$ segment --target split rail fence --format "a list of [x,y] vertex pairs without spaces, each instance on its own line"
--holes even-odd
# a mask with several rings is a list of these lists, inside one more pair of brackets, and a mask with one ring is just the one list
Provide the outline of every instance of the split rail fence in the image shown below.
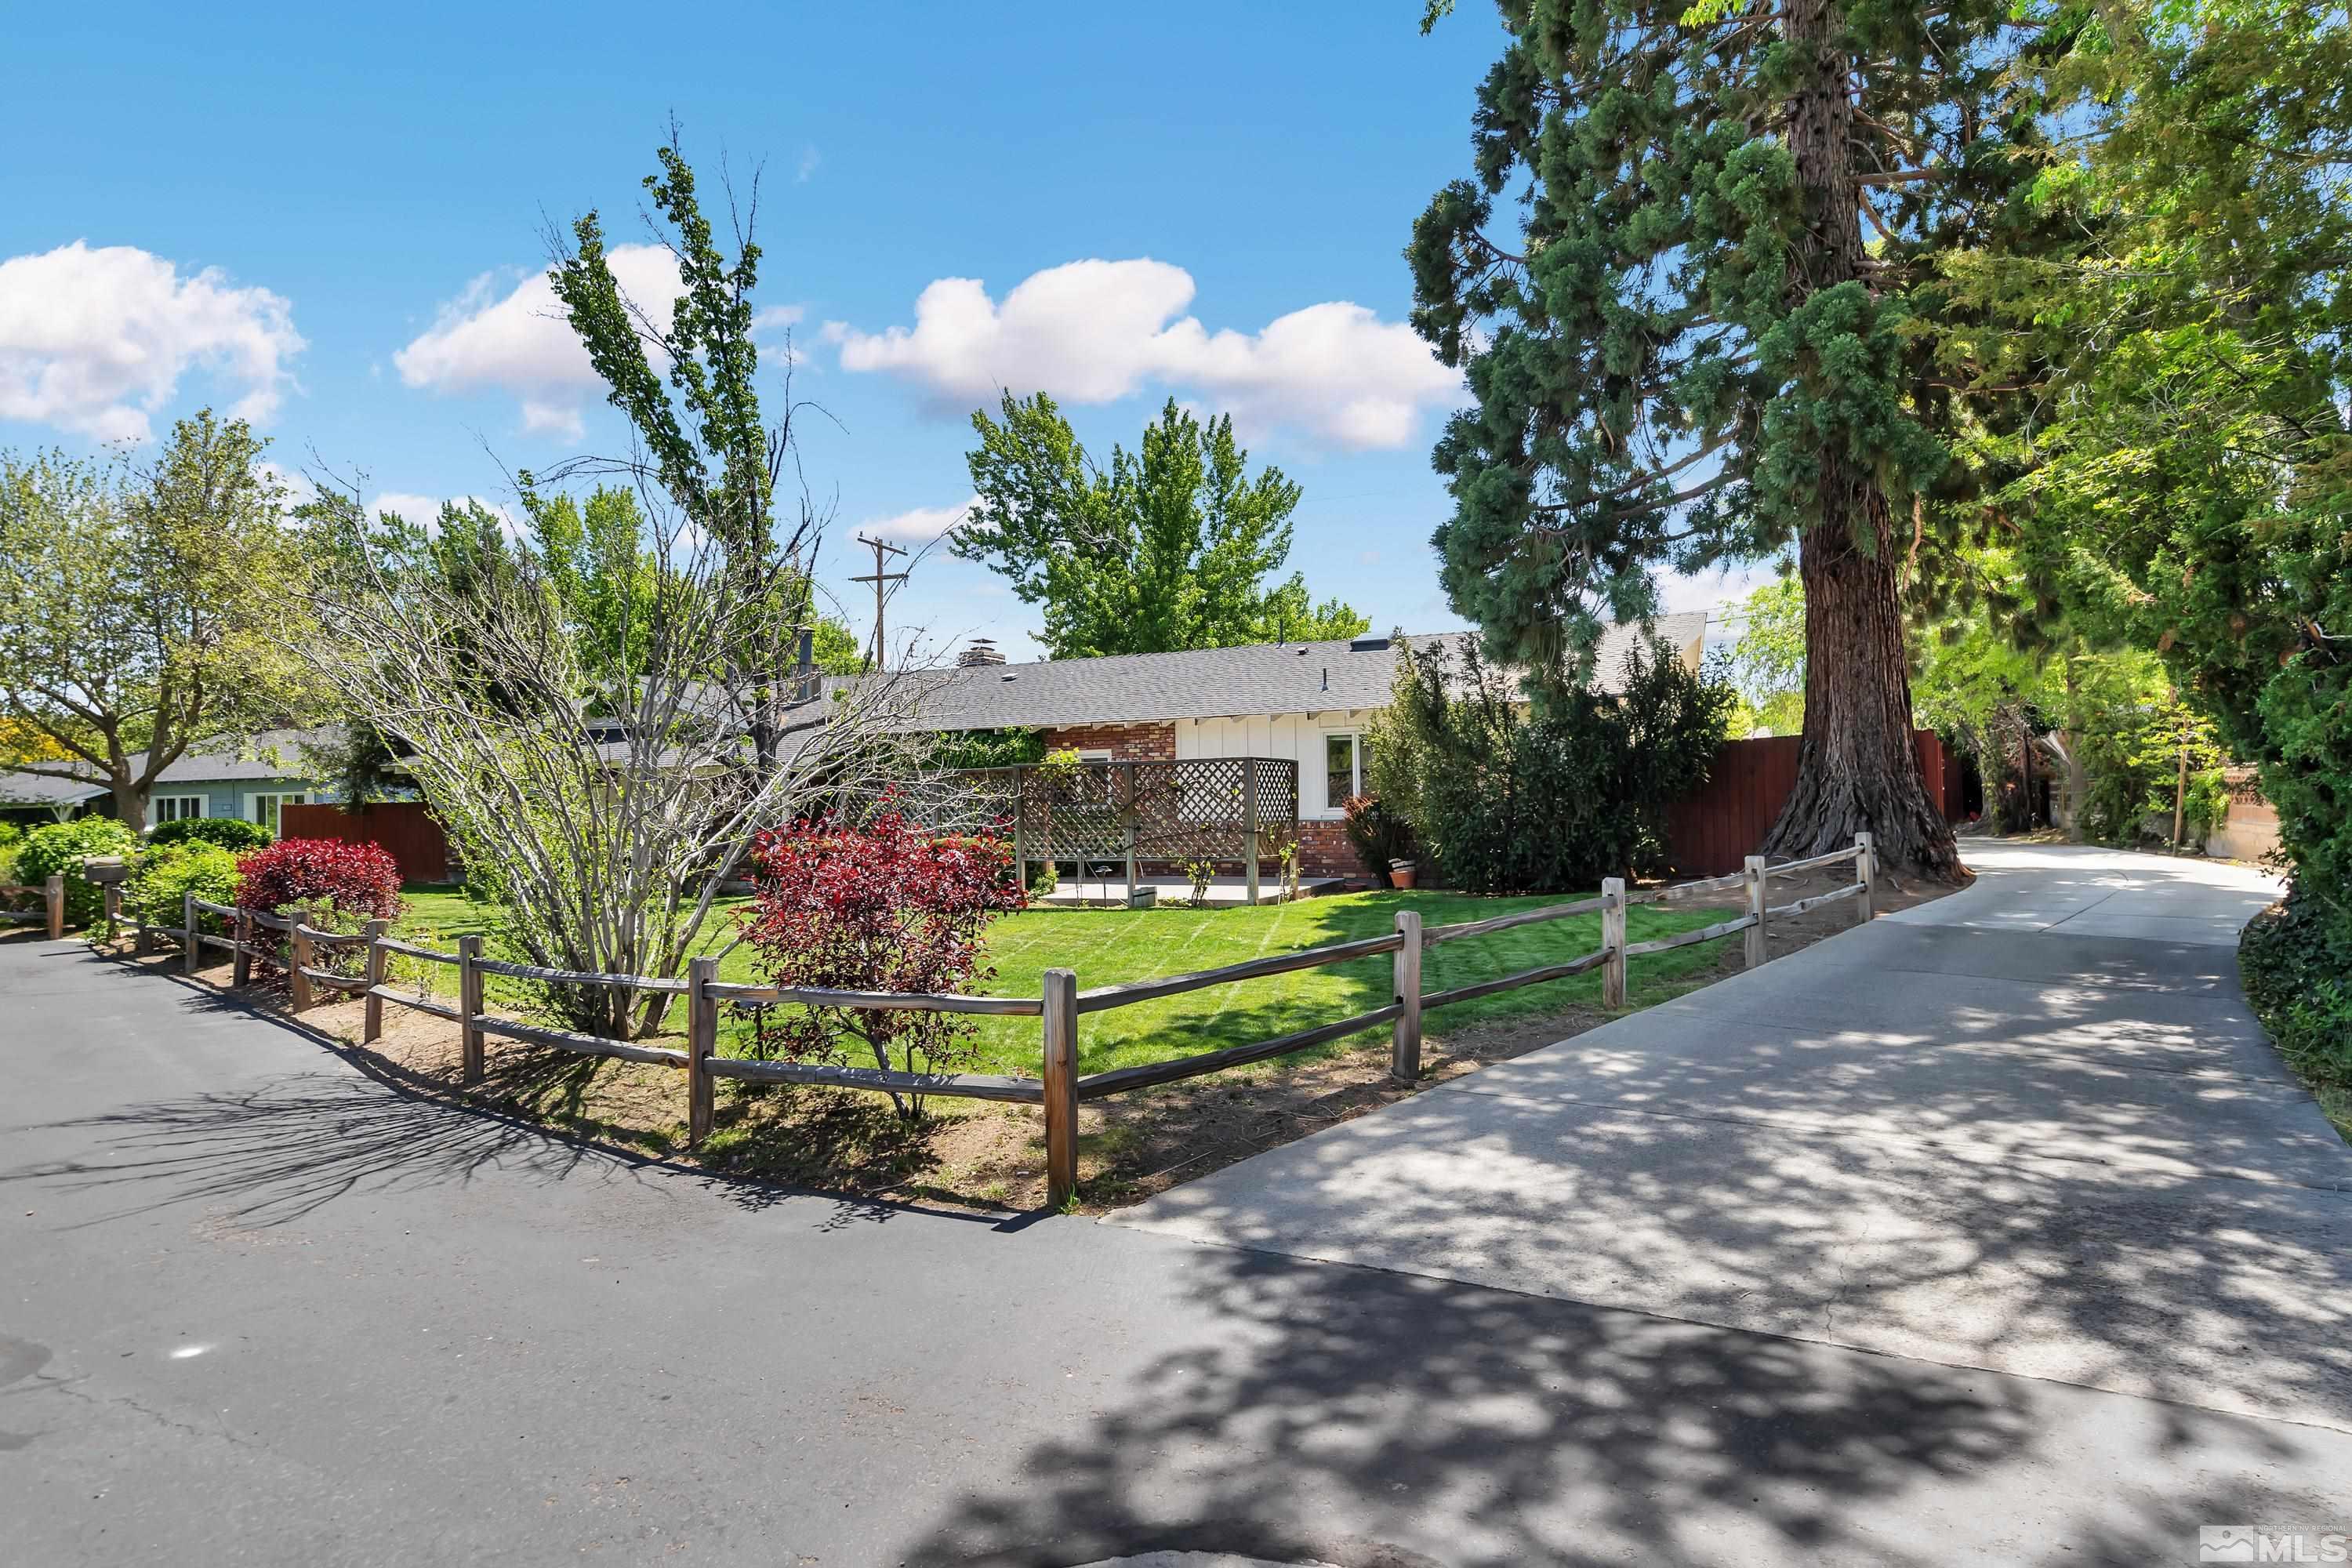
[[42,897],[44,908],[37,910],[0,910],[0,924],[29,924],[45,925],[47,936],[53,939],[61,939],[65,930],[65,881],[62,874],[51,874],[43,886],[21,885],[0,885],[0,899],[36,895]]
[[[482,1080],[486,1036],[685,1070],[688,1076],[690,1144],[710,1131],[717,1079],[1037,1104],[1045,1111],[1049,1205],[1063,1206],[1077,1191],[1077,1107],[1083,1102],[1295,1053],[1386,1024],[1391,1028],[1391,1076],[1407,1084],[1420,1078],[1423,1015],[1432,1010],[1601,969],[1604,1006],[1625,1005],[1630,959],[1744,933],[1747,966],[1765,963],[1767,922],[1854,898],[1859,922],[1872,919],[1877,868],[1870,834],[1845,849],[1776,866],[1751,855],[1738,874],[1630,892],[1621,879],[1605,879],[1600,896],[1465,922],[1424,928],[1418,910],[1399,910],[1393,932],[1171,976],[1080,990],[1073,970],[1047,969],[1038,996],[856,992],[719,982],[716,958],[694,958],[685,980],[559,970],[484,958],[479,935],[461,936],[453,953],[395,940],[374,920],[356,934],[327,931],[303,921],[184,897],[182,941],[185,971],[195,973],[206,945],[233,954],[235,984],[248,982],[254,959],[285,960],[294,1011],[315,1005],[321,990],[363,998],[362,1040],[379,1037],[387,1002],[457,1024],[461,1033],[461,1077],[468,1086]],[[1185,993],[1384,954],[1394,955],[1391,1001],[1363,1013],[1257,1042],[1087,1075],[1076,1071],[1081,1016]],[[910,1072],[820,1063],[726,1058],[716,1054],[719,1009],[726,1003],[1039,1017],[1043,1045],[1040,1077]],[[688,1013],[686,1049],[646,1046],[507,1019],[484,1010],[488,976],[685,995]],[[1431,994],[1422,988],[1423,952],[1436,945],[1597,912],[1601,946],[1564,961]],[[1737,918],[1645,942],[1627,941],[1627,910],[1640,904],[1666,904],[1744,888],[1748,911]],[[457,969],[457,1005],[396,989],[385,982],[393,955]],[[1770,879],[1853,861],[1853,881],[1778,907],[1769,903]],[[345,975],[319,961],[334,952],[360,954],[364,973]],[[226,937],[200,929],[205,913],[231,922]],[[259,933],[283,934],[286,952]]]

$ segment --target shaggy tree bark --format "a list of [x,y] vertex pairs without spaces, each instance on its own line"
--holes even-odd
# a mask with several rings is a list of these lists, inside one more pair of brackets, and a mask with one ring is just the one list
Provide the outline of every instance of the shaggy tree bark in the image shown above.
[[[1881,486],[1838,451],[1823,451],[1819,457],[1822,515],[1801,537],[1800,561],[1807,604],[1806,708],[1797,780],[1762,851],[1802,858],[1851,843],[1857,832],[1871,831],[1883,859],[1948,881],[1960,874],[1953,833],[1927,795],[1912,736],[1912,714],[1890,508]],[[1854,160],[1854,105],[1848,84],[1856,63],[1832,43],[1835,9],[1827,0],[1788,0],[1783,20],[1791,50],[1807,67],[1805,82],[1791,97],[1787,143],[1804,195],[1806,224],[1796,241],[1790,304],[1862,276],[1865,258]]]
[[1895,562],[1889,552],[1865,556],[1844,530],[1823,528],[1806,536],[1801,560],[1807,614],[1806,710],[1797,780],[1762,852],[1801,858],[1849,845],[1857,832],[1871,831],[1882,859],[1948,881],[1959,874],[1954,834],[1927,797],[1915,744]]

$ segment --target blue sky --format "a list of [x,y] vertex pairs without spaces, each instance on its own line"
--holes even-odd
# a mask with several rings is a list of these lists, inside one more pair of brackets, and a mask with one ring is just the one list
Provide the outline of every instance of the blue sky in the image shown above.
[[[878,524],[911,542],[938,529],[968,498],[966,417],[999,384],[1055,393],[1093,450],[1133,444],[1162,398],[1235,415],[1255,461],[1278,463],[1305,487],[1293,559],[1317,595],[1342,595],[1381,626],[1450,627],[1427,538],[1447,509],[1427,452],[1459,386],[1404,330],[1411,285],[1400,251],[1430,194],[1467,169],[1472,91],[1500,44],[1491,13],[1476,4],[1423,38],[1416,0],[1329,5],[701,6],[105,7],[27,7],[14,13],[10,154],[0,167],[0,445],[80,447],[154,432],[204,403],[253,412],[284,467],[363,476],[367,498],[505,497],[504,471],[622,447],[618,426],[534,291],[548,226],[599,207],[615,242],[639,240],[637,184],[673,112],[711,200],[723,157],[740,177],[761,163],[762,305],[801,347],[800,390],[831,416],[807,425],[808,471],[840,520],[821,571],[865,626],[849,534]],[[931,552],[891,615],[945,641],[982,632],[1023,655],[1039,618],[983,569]],[[1677,585],[1675,608],[1714,601],[1726,584]]]

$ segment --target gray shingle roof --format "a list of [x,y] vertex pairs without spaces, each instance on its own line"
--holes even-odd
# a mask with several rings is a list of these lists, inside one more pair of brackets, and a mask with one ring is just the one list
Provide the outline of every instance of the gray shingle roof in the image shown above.
[[[332,738],[338,731],[329,728],[315,730],[281,729],[257,733],[245,745],[227,742],[210,749],[190,752],[159,772],[157,785],[223,782],[248,782],[303,779],[302,749],[304,742]],[[11,772],[0,772],[0,805],[45,805],[77,802],[107,793],[107,786]],[[134,773],[143,764],[143,753],[134,753],[131,761]]]
[[[923,727],[943,730],[1042,727],[1372,709],[1390,701],[1398,653],[1393,645],[1357,651],[1348,641],[1324,641],[1095,658],[929,672],[919,678],[924,688],[920,710]],[[1649,629],[1665,645],[1686,653],[1703,639],[1706,616],[1697,613],[1658,616]],[[1641,627],[1612,626],[1601,641],[1598,666],[1604,688],[1613,686]],[[1470,633],[1434,634],[1440,639],[1456,643]]]

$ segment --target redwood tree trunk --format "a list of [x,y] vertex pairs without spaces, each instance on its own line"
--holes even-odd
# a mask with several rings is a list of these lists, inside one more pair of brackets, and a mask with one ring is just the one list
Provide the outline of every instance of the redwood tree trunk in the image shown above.
[[[1821,514],[1803,533],[1800,563],[1806,596],[1806,709],[1797,781],[1763,850],[1801,858],[1849,845],[1856,832],[1871,831],[1884,861],[1949,881],[1960,874],[1953,834],[1927,795],[1913,740],[1894,532],[1886,497],[1872,474],[1833,444],[1817,458]],[[1804,224],[1792,247],[1791,302],[1861,277],[1864,254],[1853,148],[1853,60],[1839,48],[1835,0],[1785,0],[1783,34],[1804,69],[1789,104],[1788,144],[1804,201]]]
[[1762,851],[1801,858],[1849,846],[1857,832],[1871,832],[1883,862],[1945,880],[1957,879],[1959,868],[1952,830],[1927,797],[1915,745],[1895,555],[1887,551],[1865,556],[1844,526],[1825,526],[1809,531],[1801,545],[1801,568],[1806,596],[1806,708],[1797,780]]

